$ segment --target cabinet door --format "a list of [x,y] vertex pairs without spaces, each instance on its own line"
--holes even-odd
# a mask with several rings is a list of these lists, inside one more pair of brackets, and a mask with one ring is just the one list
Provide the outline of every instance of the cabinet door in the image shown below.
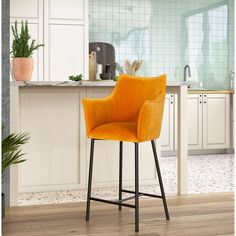
[[190,150],[197,149],[202,149],[202,96],[204,95],[200,94],[189,94],[188,97],[188,147]]
[[51,19],[59,19],[78,20],[83,20],[84,18],[84,0],[59,0],[61,1],[55,0],[46,0],[49,1],[49,14]]
[[229,118],[230,120],[229,98],[229,94],[204,94],[203,97],[203,148],[206,149],[225,148],[229,148],[230,139],[229,136],[230,123]]
[[20,0],[22,1],[14,0],[10,0],[10,17],[13,18],[30,18],[28,19],[38,18],[38,9],[39,1],[37,0]]
[[70,75],[83,74],[84,53],[84,49],[83,45],[84,43],[83,30],[84,30],[83,26],[77,25],[73,25],[51,24],[49,27],[49,77],[51,81],[63,81],[68,80],[68,76]]
[[83,74],[84,78],[87,78],[88,51],[87,24],[87,7],[88,1],[80,0],[45,0],[44,9],[44,18],[45,58],[45,69],[44,74],[45,80],[56,81],[67,81],[69,75]]
[[173,118],[174,119],[173,115],[174,113],[174,99],[173,94],[166,94],[164,111],[162,125],[161,133],[160,137],[161,143],[161,147],[162,151],[169,151],[173,150],[174,144],[173,134],[174,122]]
[[53,191],[71,189],[75,189],[81,186],[85,181],[85,174],[83,169],[84,157],[85,153],[83,153],[81,148],[83,136],[80,135],[83,122],[81,114],[81,99],[84,95],[83,91],[65,88],[61,89],[57,88],[57,90],[50,89],[43,91],[39,89],[32,92],[22,91],[20,95],[20,124],[21,132],[30,132],[30,142],[22,148],[26,156],[27,161],[23,163],[19,167],[19,192]]

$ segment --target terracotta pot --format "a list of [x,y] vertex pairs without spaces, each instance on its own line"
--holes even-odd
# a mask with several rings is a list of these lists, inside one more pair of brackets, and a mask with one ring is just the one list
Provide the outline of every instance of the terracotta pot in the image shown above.
[[33,58],[13,58],[12,61],[12,68],[13,76],[16,81],[30,81],[32,76],[34,64],[34,62]]

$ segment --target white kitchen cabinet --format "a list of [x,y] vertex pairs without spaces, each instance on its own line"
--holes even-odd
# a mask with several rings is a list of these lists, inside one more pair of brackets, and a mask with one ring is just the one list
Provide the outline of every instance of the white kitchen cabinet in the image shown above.
[[164,113],[163,116],[161,133],[160,137],[161,143],[161,147],[162,151],[172,151],[174,147],[174,95],[172,94],[166,94],[165,101]]
[[45,46],[40,48],[34,54],[35,63],[32,79],[37,81],[63,81],[68,80],[69,75],[83,74],[84,78],[88,78],[87,72],[88,70],[88,1],[82,0],[10,0],[10,12],[11,24],[17,19],[19,23],[23,20],[27,20],[32,38],[36,39],[37,43],[44,43]]
[[230,109],[231,113],[230,116],[231,118],[230,119],[231,125],[230,132],[231,130],[230,135],[230,147],[233,148],[234,148],[234,143],[235,135],[234,137],[235,123],[235,109],[234,111],[235,105],[235,95],[234,93],[231,97],[230,105]]
[[84,131],[84,120],[82,115],[82,107],[81,100],[85,95],[84,90],[67,89],[64,88],[55,90],[51,89],[44,91],[35,89],[32,93],[24,90],[19,94],[19,111],[20,129],[30,133],[30,140],[28,144],[24,145],[23,152],[27,154],[27,161],[19,165],[19,192],[52,191],[58,190],[75,189],[83,187],[86,179],[85,160],[86,155],[81,147],[84,140],[82,135]]
[[83,51],[84,47],[83,30],[83,26],[77,25],[57,25],[53,24],[49,26],[49,40],[48,45],[49,45],[48,49],[49,65],[49,74],[46,75],[52,81],[63,81],[68,80],[68,76],[71,75],[84,74],[84,58]]
[[230,148],[230,94],[189,94],[188,101],[188,144],[189,150],[202,149],[215,149]]
[[202,99],[203,95],[201,94],[189,94],[188,97],[188,148],[191,149],[202,149],[202,103]]
[[230,103],[229,94],[203,94],[203,149],[230,148]]
[[10,17],[13,18],[21,18],[38,19],[39,13],[39,2],[44,2],[41,0],[10,0]]
[[86,0],[49,0],[49,12],[50,18],[55,19],[67,19],[72,20],[70,19],[77,20],[83,20],[84,18],[84,1]]
[[45,66],[44,77],[49,79],[51,81],[63,81],[68,80],[68,75],[74,75],[83,74],[85,79],[87,76],[88,47],[87,27],[87,8],[87,1],[81,0],[44,0],[45,3],[44,10],[45,15],[44,20],[45,58]]

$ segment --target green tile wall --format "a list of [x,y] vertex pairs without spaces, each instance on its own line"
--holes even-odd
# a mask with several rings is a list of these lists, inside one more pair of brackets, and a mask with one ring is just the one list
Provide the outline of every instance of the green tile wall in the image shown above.
[[233,30],[234,4],[233,0],[220,1],[214,0],[195,0],[193,1],[184,0],[90,0],[89,5],[89,42],[107,42],[114,45],[116,53],[116,60],[119,64],[123,65],[124,60],[144,59],[144,64],[138,75],[152,76],[167,73],[168,80],[175,81],[183,80],[183,69],[186,64],[191,65],[192,76],[190,80],[196,87],[201,86],[210,89],[222,89],[229,88],[230,71],[234,71],[234,35]]

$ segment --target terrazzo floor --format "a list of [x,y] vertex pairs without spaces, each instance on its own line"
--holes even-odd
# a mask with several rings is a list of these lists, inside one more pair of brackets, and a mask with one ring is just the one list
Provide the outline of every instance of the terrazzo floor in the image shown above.
[[[221,154],[219,155],[197,155],[188,157],[188,194],[195,194],[217,192],[234,192],[234,154]],[[21,193],[19,196],[19,205],[31,205],[52,204],[74,202],[81,202],[86,201],[86,190],[72,190],[68,191],[43,192],[31,193]],[[176,157],[161,157],[160,163],[166,195],[176,195],[177,191],[176,166]],[[92,194],[97,197],[108,199],[117,199],[118,193],[118,188],[107,188],[105,189],[93,189]],[[160,194],[158,185],[152,185],[150,186],[140,186],[140,191],[157,194]],[[130,196],[124,193],[123,196]],[[125,189],[133,189],[132,187]]]

